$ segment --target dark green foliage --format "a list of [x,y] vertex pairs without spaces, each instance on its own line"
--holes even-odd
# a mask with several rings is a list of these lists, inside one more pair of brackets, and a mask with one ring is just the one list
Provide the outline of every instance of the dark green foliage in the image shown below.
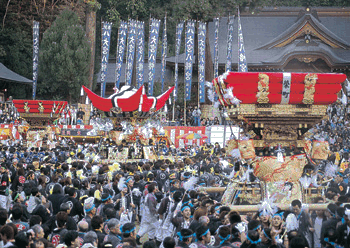
[[40,53],[39,76],[40,82],[38,85],[38,94],[43,98],[63,99],[71,101],[79,98],[81,85],[88,85],[88,72],[90,55],[88,42],[83,28],[79,23],[78,17],[73,11],[65,10],[56,20],[49,29],[45,31],[40,48]]
[[[4,29],[0,30],[0,62],[2,63],[11,70],[29,79],[32,79],[32,41],[25,32],[18,29],[9,27]],[[13,96],[14,99],[24,99],[31,96],[31,86],[19,83],[11,82],[4,83],[0,84],[0,89],[8,89],[7,96]]]

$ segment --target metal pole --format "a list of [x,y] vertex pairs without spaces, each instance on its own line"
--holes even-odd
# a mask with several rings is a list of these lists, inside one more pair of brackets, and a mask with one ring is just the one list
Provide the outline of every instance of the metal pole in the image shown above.
[[184,104],[184,126],[186,126],[186,97],[185,95]]
[[223,110],[222,115],[224,122],[224,136],[223,145],[223,149],[225,147],[226,135],[226,120],[225,116],[224,107]]
[[173,103],[172,116],[172,120],[174,123],[175,113],[175,95],[173,98]]

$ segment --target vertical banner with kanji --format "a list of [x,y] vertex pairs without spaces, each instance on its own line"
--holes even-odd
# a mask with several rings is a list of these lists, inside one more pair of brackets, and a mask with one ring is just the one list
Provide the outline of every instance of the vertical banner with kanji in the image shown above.
[[175,69],[174,82],[175,86],[174,93],[174,100],[175,102],[177,98],[178,86],[178,57],[180,52],[181,42],[182,33],[184,25],[184,21],[181,21],[181,22],[177,24],[176,31],[176,35],[175,54]]
[[242,30],[240,16],[239,8],[238,10],[238,71],[241,72],[247,72],[248,70],[247,66],[246,57],[244,46]]
[[218,55],[219,53],[218,48],[219,30],[219,26],[220,22],[219,18],[214,18],[214,24],[215,28],[214,33],[214,78],[217,78],[218,76],[218,63],[219,59]]
[[189,20],[188,22],[187,20],[186,31],[185,50],[186,50],[185,55],[186,55],[185,60],[185,100],[188,101],[191,99],[191,94],[192,74],[193,63],[194,51],[194,45],[195,25],[195,21]]
[[154,84],[155,70],[156,58],[158,41],[160,24],[160,20],[156,19],[151,19],[149,38],[149,43],[148,48],[149,46],[148,55],[148,92],[152,97],[153,93]]
[[227,56],[225,68],[225,71],[231,71],[232,57],[232,53],[233,37],[234,19],[234,17],[233,16],[229,16],[228,23],[227,41]]
[[34,101],[36,96],[36,92],[38,73],[39,55],[39,22],[34,21],[33,24],[33,88],[32,97]]
[[101,44],[102,48],[101,55],[101,96],[105,98],[106,80],[109,54],[110,42],[111,31],[112,23],[104,22],[102,22],[102,39]]
[[115,82],[115,89],[118,89],[120,84],[121,72],[125,50],[126,38],[127,29],[128,25],[127,22],[123,21],[121,21],[120,26],[118,32],[118,39],[117,50],[116,63]]
[[137,35],[136,54],[136,76],[137,88],[141,87],[144,81],[144,22],[138,22],[137,29]]
[[205,100],[205,48],[206,28],[206,23],[200,22],[198,24],[198,74],[199,94],[199,102],[204,104]]
[[166,65],[167,47],[167,38],[166,21],[166,17],[165,15],[164,20],[163,34],[162,45],[162,53],[161,70],[161,89],[162,93],[164,92],[164,88],[165,70]]
[[128,28],[128,32],[127,51],[127,58],[126,71],[125,76],[126,76],[125,80],[125,84],[127,85],[131,85],[133,68],[133,65],[135,53],[136,34],[136,30],[137,22],[134,20],[129,20]]

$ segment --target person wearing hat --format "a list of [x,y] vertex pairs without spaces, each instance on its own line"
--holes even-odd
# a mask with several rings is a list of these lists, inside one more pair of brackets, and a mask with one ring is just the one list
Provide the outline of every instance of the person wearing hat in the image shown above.
[[120,228],[121,226],[119,222],[120,221],[115,218],[109,220],[107,225],[109,230],[109,234],[105,236],[104,241],[105,242],[110,242],[112,243],[112,247],[117,247],[117,245],[121,243],[122,240]]
[[182,228],[180,232],[177,232],[177,235],[179,239],[179,241],[176,247],[183,248],[189,248],[192,241],[193,235],[193,231],[190,229],[186,228]]
[[84,209],[85,215],[83,219],[84,220],[87,222],[89,227],[88,230],[91,230],[91,219],[95,216],[96,212],[96,210],[94,202],[94,197],[88,197],[84,202]]

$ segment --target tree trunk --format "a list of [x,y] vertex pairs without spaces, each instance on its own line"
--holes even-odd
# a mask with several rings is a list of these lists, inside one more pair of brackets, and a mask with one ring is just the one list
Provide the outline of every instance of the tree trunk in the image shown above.
[[209,40],[209,24],[207,21],[206,34],[206,39],[205,44],[206,42],[206,47],[205,56],[206,54],[205,61],[205,80],[208,81],[212,81],[214,77],[214,67],[212,58],[211,53],[210,45]]
[[93,10],[88,10],[87,16],[86,27],[86,33],[90,47],[91,54],[89,70],[89,81],[88,88],[92,90],[94,74],[95,51],[96,35],[96,12]]

